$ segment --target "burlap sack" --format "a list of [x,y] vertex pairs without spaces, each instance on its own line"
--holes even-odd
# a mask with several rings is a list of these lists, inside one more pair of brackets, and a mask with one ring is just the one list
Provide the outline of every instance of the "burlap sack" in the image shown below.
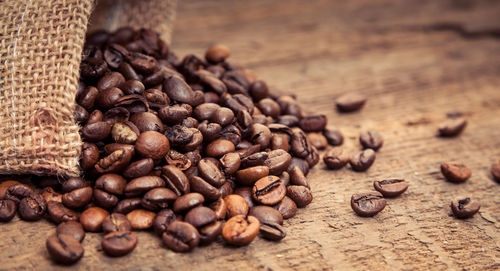
[[106,29],[112,31],[121,26],[129,25],[135,28],[142,27],[154,28],[168,43],[170,39],[176,4],[176,0],[146,0],[142,1],[128,0],[99,1],[89,24],[89,19],[96,4],[95,0],[5,0],[0,2],[0,131],[0,174],[21,174],[62,175],[76,176],[80,174],[78,163],[82,143],[73,114],[74,102],[77,89],[81,54],[87,29]]

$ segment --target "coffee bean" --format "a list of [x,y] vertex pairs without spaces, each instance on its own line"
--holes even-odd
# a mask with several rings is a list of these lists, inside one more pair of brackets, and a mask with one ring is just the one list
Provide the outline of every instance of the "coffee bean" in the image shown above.
[[126,215],[132,227],[132,229],[137,230],[145,230],[151,228],[153,224],[156,215],[154,212],[148,211],[141,209],[137,209],[132,211]]
[[135,146],[136,151],[141,155],[148,158],[156,159],[160,159],[164,157],[168,153],[170,149],[170,145],[168,139],[162,134],[158,132],[154,131],[146,131],[141,133],[137,139]]
[[93,197],[94,203],[98,206],[106,209],[110,209],[114,207],[118,204],[119,200],[119,198],[118,197],[114,195],[99,189],[94,189],[93,192]]
[[306,187],[310,189],[310,187],[306,177],[305,177],[303,173],[299,168],[295,166],[289,171],[290,179],[290,184],[295,185],[302,186]]
[[337,98],[336,103],[337,109],[341,112],[351,112],[356,111],[362,108],[364,105],[366,101],[366,97],[363,96],[357,93],[347,93]]
[[256,166],[260,166],[264,165],[264,162],[268,159],[269,155],[269,153],[267,152],[259,152],[257,153],[249,154],[241,160],[241,168],[247,168]]
[[290,165],[292,157],[289,153],[283,150],[279,149],[277,150],[273,150],[268,153],[268,158],[264,161],[264,165],[268,167],[269,169],[269,174],[272,175],[278,175],[282,173]]
[[322,134],[318,132],[312,132],[307,134],[307,138],[311,144],[313,146],[317,148],[318,149],[323,149],[327,147],[328,143],[326,137]]
[[139,208],[141,205],[142,198],[128,198],[120,201],[118,203],[115,207],[113,211],[114,212],[119,213],[126,214],[134,210]]
[[233,181],[230,179],[228,179],[222,186],[218,188],[221,197],[224,198],[229,195],[233,193],[235,185]]
[[283,199],[287,192],[287,189],[279,178],[275,176],[267,176],[258,180],[254,185],[252,189],[253,199],[258,202],[262,204],[269,205],[273,205],[277,203]]
[[162,122],[158,116],[150,112],[140,112],[134,114],[130,117],[130,121],[135,124],[141,133],[148,131],[155,131],[161,133],[164,131],[164,126]]
[[327,168],[335,170],[340,169],[346,165],[349,161],[350,160],[349,155],[345,150],[339,147],[337,147],[331,149],[327,151],[323,157],[323,160]]
[[205,56],[206,60],[212,63],[217,63],[222,62],[227,58],[230,56],[230,51],[226,46],[219,44],[218,44],[211,47],[206,51]]
[[239,168],[241,163],[240,155],[234,152],[229,152],[231,153],[227,153],[224,155],[219,159],[221,166],[223,170],[226,175],[231,175],[235,173]]
[[130,162],[133,156],[132,152],[126,149],[120,149],[113,152],[109,155],[99,160],[97,164],[95,165],[95,169],[100,173],[104,173],[119,172],[126,168]]
[[443,137],[451,137],[459,135],[464,129],[467,125],[467,121],[463,118],[457,118],[459,119],[454,119],[446,121],[441,124],[438,129],[439,135]]
[[102,121],[107,122],[111,125],[122,122],[126,122],[129,120],[130,114],[130,113],[126,108],[122,107],[115,107],[106,111],[102,119]]
[[177,213],[181,213],[191,209],[202,204],[204,202],[204,198],[202,194],[198,193],[188,193],[176,199],[173,205],[173,211]]
[[61,188],[63,192],[67,193],[80,188],[88,187],[88,183],[83,179],[79,177],[71,177],[62,183]]
[[500,182],[500,159],[499,159],[492,164],[491,169],[491,173],[494,179],[498,182]]
[[122,195],[124,192],[125,188],[127,184],[126,180],[121,176],[117,174],[111,174],[113,173],[109,174],[106,174],[102,175],[96,180],[95,187],[96,188],[106,191],[106,192],[118,195]]
[[279,211],[285,220],[292,217],[296,214],[297,210],[297,206],[295,202],[287,196],[285,196],[280,202],[272,207]]
[[227,217],[231,217],[239,215],[244,215],[245,217],[248,213],[249,209],[248,205],[246,201],[242,196],[234,194],[232,194],[225,197],[224,200],[227,210]]
[[216,216],[215,212],[211,209],[207,207],[203,206],[199,206],[192,209],[186,214],[184,218],[185,222],[189,223],[195,227],[198,228],[205,226],[212,223],[216,221]]
[[126,186],[124,192],[126,197],[131,197],[140,195],[152,189],[165,186],[165,183],[162,178],[155,176],[144,176],[131,180]]
[[174,221],[168,226],[167,231],[163,233],[162,238],[166,246],[170,249],[176,252],[186,252],[190,250],[198,245],[200,240],[199,234],[196,228],[190,224],[185,222],[178,221]]
[[80,222],[86,231],[95,232],[100,232],[102,228],[102,224],[104,220],[109,214],[107,211],[99,207],[90,207],[81,213],[80,218]]
[[149,210],[153,211],[157,211],[166,208],[170,205],[177,199],[177,195],[171,190],[167,188],[159,187],[161,188],[155,188],[147,192],[144,196],[141,202],[142,207]]
[[15,180],[8,180],[0,183],[0,199],[4,199],[6,198],[8,189],[12,186],[17,184],[21,184],[21,183]]
[[160,236],[166,231],[168,226],[173,222],[181,219],[181,217],[175,215],[173,211],[169,209],[164,209],[157,213],[157,214],[153,222],[153,227],[156,233]]
[[101,246],[103,250],[106,254],[110,256],[117,257],[125,255],[129,253],[136,247],[138,239],[136,233],[129,231],[116,231],[108,233],[104,236],[101,242]]
[[375,189],[381,193],[384,197],[394,197],[399,195],[403,193],[407,190],[408,186],[404,179],[387,179],[389,180],[376,181],[375,180],[373,184]]
[[360,216],[366,217],[370,217],[375,215],[384,209],[386,205],[386,201],[383,197],[381,193],[377,192],[366,192],[362,193],[357,193],[352,195],[351,200],[351,206],[354,211]]
[[374,161],[376,156],[374,151],[371,149],[365,149],[352,157],[349,162],[351,166],[354,171],[365,171],[369,168],[370,168]]
[[300,208],[304,207],[311,203],[313,198],[312,195],[311,191],[306,187],[304,186],[290,185],[286,188],[286,195]]
[[165,181],[167,187],[174,191],[177,196],[181,196],[182,195],[190,192],[190,185],[189,181],[187,177],[181,170],[174,166],[164,166],[161,171],[162,173],[162,177]]
[[260,80],[257,80],[251,84],[250,87],[249,92],[252,97],[255,100],[253,101],[258,101],[265,98],[269,95],[269,91],[267,85],[264,81]]
[[223,139],[217,139],[208,144],[205,150],[206,154],[211,157],[220,157],[226,154],[227,153],[233,152],[235,151],[235,147],[233,143],[231,141]]
[[78,213],[77,213],[72,210],[65,207],[64,206],[61,202],[54,201],[51,201],[47,202],[47,210],[49,215],[51,219],[54,223],[58,224],[62,222],[73,221],[77,221],[79,218]]
[[376,151],[382,147],[383,143],[384,142],[382,137],[378,132],[373,130],[368,130],[370,131],[364,131],[360,134],[360,138],[359,138],[361,145],[362,143],[363,148],[368,149],[366,148],[372,149]]
[[31,193],[29,196],[25,197],[20,201],[18,209],[19,215],[23,220],[32,221],[40,220],[47,210],[47,206],[44,198],[40,194],[36,193]]
[[98,89],[92,86],[89,86],[78,96],[76,100],[78,104],[88,111],[90,111],[93,107],[96,99],[99,93]]
[[335,146],[342,145],[343,141],[343,136],[339,130],[335,128],[326,128],[323,132],[323,134],[326,138],[329,144],[333,146]]
[[120,98],[124,96],[124,94],[122,90],[116,87],[110,87],[99,92],[98,96],[96,98],[96,105],[100,107],[106,109],[113,107],[117,102]]
[[93,193],[93,189],[92,188],[87,186],[87,187],[80,188],[64,194],[62,198],[62,202],[65,206],[70,208],[77,209],[82,207],[86,205],[91,201]]
[[442,163],[441,166],[441,171],[443,175],[448,181],[456,183],[460,183],[464,182],[468,179],[470,178],[472,172],[464,164],[452,162],[448,162],[446,163]]
[[291,139],[291,153],[295,156],[299,158],[304,158],[304,159],[309,155],[311,151],[311,147],[304,132],[302,130],[294,128]]
[[158,64],[155,58],[140,53],[134,52],[130,52],[132,53],[127,54],[127,60],[133,68],[141,73],[145,74],[149,74],[153,72],[157,69]]
[[165,92],[168,96],[170,98],[174,101],[181,103],[186,103],[192,105],[194,101],[194,94],[193,90],[188,86],[184,80],[176,76],[172,76],[165,80],[163,84],[163,88]]
[[280,114],[281,109],[280,108],[279,104],[273,100],[269,98],[262,98],[257,104],[258,107],[264,115],[269,116],[273,118],[277,118]]
[[54,191],[55,190],[51,187],[45,187],[42,191],[41,195],[45,200],[47,204],[50,201],[62,202],[62,195]]
[[251,132],[251,141],[255,144],[260,144],[261,148],[264,149],[268,147],[272,136],[271,132],[268,127],[265,126],[257,123],[252,125]]
[[225,200],[221,198],[217,199],[219,200],[213,202],[209,207],[214,211],[218,220],[221,220],[225,218],[227,214],[227,205]]
[[107,138],[111,131],[111,126],[108,122],[99,121],[97,122],[85,125],[82,129],[82,134],[85,139],[86,140],[94,142],[102,140],[106,138]]
[[267,223],[261,222],[260,231],[260,235],[264,238],[268,240],[275,241],[279,241],[286,237],[286,234],[283,227],[276,223]]
[[[116,123],[112,126],[111,133],[111,137],[116,143],[127,144],[132,144],[136,141],[139,134],[139,130],[131,122],[127,122],[123,123]],[[133,130],[137,129],[137,131]]]
[[205,245],[207,245],[212,242],[216,240],[217,237],[221,234],[223,226],[223,223],[220,221],[216,221],[212,223],[207,225],[200,228],[199,229],[200,240],[200,244]]
[[313,116],[308,116],[304,117],[299,121],[299,125],[302,130],[306,132],[316,132],[323,131],[325,128],[327,123],[327,119],[325,115],[315,115]]
[[120,86],[124,93],[128,95],[135,94],[141,95],[144,93],[145,87],[143,83],[141,81],[131,79],[133,80],[128,80],[122,84]]
[[218,189],[201,178],[197,176],[191,176],[189,180],[190,184],[191,191],[193,192],[197,192],[203,195],[206,200],[209,201],[213,201],[218,199],[221,195]]
[[3,199],[4,200],[0,200],[0,222],[7,222],[9,221],[15,216],[17,207],[15,202],[13,200]]
[[52,259],[56,262],[62,264],[69,265],[74,263],[78,261],[83,256],[84,252],[83,248],[79,241],[70,235],[64,234],[59,234],[57,235],[53,235],[48,238],[46,242],[46,247]]
[[455,216],[455,217],[463,219],[472,217],[473,215],[479,211],[480,207],[480,203],[476,200],[469,197],[461,197],[459,198],[455,198],[451,203],[451,207],[452,211]]
[[127,144],[113,143],[109,143],[111,144],[106,144],[104,147],[104,152],[108,155],[109,155],[119,150],[125,150],[129,152],[130,152],[131,156],[134,156],[135,154],[135,149],[134,145]]
[[214,186],[219,187],[224,184],[226,180],[223,174],[216,164],[215,164],[208,159],[204,158],[198,163],[198,167],[199,173],[203,179],[209,183]]
[[80,162],[80,166],[82,170],[88,170],[94,167],[94,165],[98,162],[99,158],[99,151],[96,145],[91,143],[84,142],[82,148],[82,152]]
[[112,214],[108,216],[103,220],[102,227],[103,232],[107,233],[121,231],[128,231],[132,230],[132,228],[131,223],[130,223],[125,215],[120,213],[112,213]]
[[124,83],[125,79],[122,74],[121,74],[117,72],[110,72],[106,74],[98,81],[98,82],[96,86],[101,91],[105,90],[109,88],[117,87]]
[[13,200],[17,205],[24,198],[29,196],[35,193],[30,187],[24,184],[19,183],[15,183],[11,185],[8,185],[4,195],[2,199],[8,199]]
[[293,157],[290,164],[287,169],[288,170],[289,170],[296,166],[303,172],[306,177],[309,172],[310,168],[310,167],[306,160],[295,157]]
[[253,241],[259,232],[260,227],[260,223],[258,219],[252,216],[237,215],[231,218],[227,221],[223,227],[222,231],[222,235],[225,241],[229,244],[237,246],[243,246],[248,244]]
[[234,194],[238,195],[244,198],[249,208],[250,208],[254,207],[255,203],[253,202],[252,193],[252,188],[250,187],[239,187],[241,188],[237,188],[234,192]]
[[282,225],[283,223],[283,218],[280,212],[273,208],[268,206],[256,206],[252,208],[249,211],[248,215],[256,217],[261,223],[261,224],[268,223],[276,223]]
[[226,107],[219,107],[219,108],[215,110],[210,119],[211,122],[217,123],[221,125],[221,126],[225,126],[230,124],[234,121],[235,116],[232,110]]
[[259,179],[269,175],[269,167],[265,166],[256,166],[238,170],[236,173],[236,180],[239,184],[247,186],[252,186]]
[[75,221],[68,221],[62,223],[57,226],[56,230],[56,234],[59,235],[64,234],[69,235],[73,237],[80,242],[84,241],[85,236],[85,232],[82,225],[79,222]]

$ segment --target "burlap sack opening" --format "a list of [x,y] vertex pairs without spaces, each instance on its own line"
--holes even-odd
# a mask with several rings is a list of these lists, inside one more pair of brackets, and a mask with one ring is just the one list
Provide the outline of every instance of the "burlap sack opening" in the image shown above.
[[78,84],[81,55],[87,30],[104,29],[112,31],[122,26],[147,27],[155,30],[169,43],[173,23],[175,16],[176,0],[105,0],[97,2],[93,0],[52,0],[44,1],[22,0],[5,0],[0,3],[0,174],[27,174],[76,176],[80,174],[78,163],[81,150],[81,140],[73,114],[74,102]]

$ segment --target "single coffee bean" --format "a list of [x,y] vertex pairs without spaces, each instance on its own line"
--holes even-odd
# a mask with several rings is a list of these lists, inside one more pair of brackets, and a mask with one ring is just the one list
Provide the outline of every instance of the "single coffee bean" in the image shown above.
[[115,207],[113,211],[114,212],[119,213],[126,214],[134,210],[139,208],[141,205],[142,198],[128,198],[120,201],[118,203]]
[[231,218],[227,221],[223,227],[222,231],[222,235],[224,239],[228,244],[236,246],[243,246],[248,244],[253,241],[259,232],[260,228],[260,223],[258,219],[252,216],[237,215]]
[[216,221],[216,216],[215,212],[211,209],[207,207],[203,206],[199,206],[192,209],[185,215],[184,220],[185,222],[189,223],[195,227],[198,228],[205,226],[212,223]]
[[98,121],[98,122],[87,124],[83,127],[81,131],[84,138],[89,141],[94,142],[95,142],[106,139],[110,133],[111,131],[111,125],[107,122],[102,121]]
[[500,182],[500,159],[499,159],[492,164],[491,169],[491,173],[494,179],[498,182]]
[[135,149],[134,145],[127,144],[113,143],[109,143],[111,144],[107,144],[104,146],[104,150],[105,154],[109,155],[119,150],[126,150],[131,153],[132,156],[136,155],[135,154]]
[[127,181],[121,176],[117,174],[109,173],[111,174],[106,174],[102,175],[97,179],[94,187],[116,195],[122,195],[124,192],[125,188],[127,185]]
[[349,161],[350,160],[349,155],[345,150],[339,147],[335,148],[333,148],[327,151],[323,157],[323,160],[327,168],[335,170],[340,169],[346,165]]
[[117,257],[125,255],[131,252],[136,247],[138,239],[136,233],[129,231],[116,231],[108,233],[104,236],[101,242],[101,246],[103,250],[106,254],[110,256]]
[[446,121],[441,124],[438,129],[439,135],[443,137],[451,137],[459,135],[464,129],[466,127],[467,123],[466,119],[462,118],[457,118],[459,119],[454,119]]
[[351,166],[354,171],[366,171],[372,165],[375,160],[375,156],[376,158],[375,152],[371,149],[365,149],[352,157],[349,162]]
[[223,173],[222,172],[218,167],[218,166],[208,159],[204,157],[198,164],[198,169],[199,173],[203,179],[212,185],[218,187],[222,186],[225,182],[226,180]]
[[87,187],[80,188],[64,194],[62,198],[62,202],[65,206],[70,208],[77,209],[82,207],[86,205],[91,201],[93,193],[93,189],[92,188],[87,186]]
[[284,185],[282,181],[276,176],[267,176],[258,180],[254,185],[252,189],[252,195],[254,200],[262,204],[269,205],[273,205],[277,203],[283,199],[287,193],[287,189]]
[[304,117],[299,121],[299,125],[302,130],[306,132],[319,132],[324,130],[326,126],[327,122],[327,117],[324,115],[315,115],[313,116],[308,116]]
[[251,208],[248,214],[249,215],[256,217],[261,223],[261,224],[266,223],[276,223],[282,225],[283,223],[283,218],[280,212],[273,208],[268,206],[256,206]]
[[152,189],[165,186],[165,182],[164,181],[161,177],[153,176],[144,176],[131,180],[126,186],[124,192],[127,197],[139,196]]
[[162,134],[158,132],[154,131],[145,131],[139,135],[135,144],[135,148],[138,153],[143,156],[154,159],[160,159],[164,157],[168,153],[170,149],[170,145],[168,139]]
[[264,161],[264,165],[268,167],[269,169],[269,174],[272,175],[279,175],[290,165],[292,157],[289,153],[283,150],[277,149],[279,150],[273,150],[268,153],[268,158]]
[[352,195],[351,200],[351,206],[354,211],[360,216],[366,217],[370,217],[375,215],[384,209],[386,205],[386,201],[381,193],[377,192],[365,192],[363,193],[357,193]]
[[311,149],[311,147],[304,132],[300,129],[298,128],[294,128],[293,131],[291,139],[291,153],[296,157],[305,159],[306,157],[310,155]]
[[279,104],[272,99],[268,98],[262,98],[257,104],[257,105],[260,110],[264,115],[269,116],[273,118],[277,118],[280,114],[281,109],[280,108]]
[[105,112],[104,117],[103,115],[102,121],[103,121],[110,123],[110,125],[117,123],[129,121],[130,113],[126,108],[122,107],[114,107]]
[[231,175],[235,173],[239,168],[241,163],[240,155],[234,152],[231,152],[224,155],[219,159],[222,169],[226,175]]
[[162,122],[158,116],[150,112],[141,112],[133,114],[130,118],[130,121],[135,124],[141,133],[148,131],[156,131],[162,133],[163,133],[164,129],[164,126]]
[[196,228],[190,224],[185,222],[178,221],[174,221],[168,226],[167,230],[162,234],[162,238],[166,246],[170,249],[176,252],[186,252],[197,246],[199,244],[200,238],[199,234]]
[[288,134],[282,133],[274,133],[272,134],[271,143],[271,149],[274,150],[281,149],[287,152],[289,151],[290,147],[290,137]]
[[441,171],[443,175],[448,181],[456,183],[460,183],[464,182],[468,179],[470,178],[471,174],[472,173],[470,169],[465,166],[464,164],[451,162],[446,162],[448,163],[442,163],[441,166]]
[[99,160],[97,164],[95,165],[95,169],[100,173],[104,173],[119,172],[126,168],[130,162],[132,158],[133,154],[132,152],[126,149],[120,149],[113,152],[107,156]]
[[46,242],[46,247],[52,259],[56,262],[62,264],[69,265],[74,263],[78,261],[84,255],[84,250],[82,246],[79,241],[70,235],[64,234],[57,234],[49,237]]
[[279,241],[286,237],[286,234],[283,227],[276,223],[267,223],[261,222],[260,231],[260,235],[264,238],[268,240],[275,241]]
[[218,199],[221,195],[219,190],[215,187],[207,182],[203,179],[197,176],[191,176],[189,180],[190,182],[190,188],[192,192],[197,192],[203,195],[206,200],[209,201],[213,201]]
[[205,56],[206,60],[209,62],[214,63],[218,63],[222,62],[227,58],[230,56],[230,51],[226,46],[219,44],[218,44],[211,47],[206,51]]
[[149,74],[153,72],[157,69],[158,65],[157,60],[154,58],[150,56],[135,52],[130,52],[132,53],[127,54],[127,60],[134,69],[135,70],[141,73],[145,74]]
[[329,145],[336,146],[342,145],[343,141],[343,136],[339,130],[335,128],[326,128],[323,132],[323,134],[327,140]]
[[96,99],[99,93],[98,89],[92,86],[88,86],[77,98],[77,103],[81,106],[88,111],[90,111],[93,107]]
[[304,186],[290,185],[286,188],[286,195],[300,208],[304,207],[311,203],[311,202],[313,198],[311,191],[306,187]]
[[209,205],[209,206],[215,213],[218,220],[221,220],[225,218],[227,214],[227,205],[225,200],[221,198],[220,198],[216,201],[215,201]]
[[366,148],[372,149],[376,151],[382,147],[383,143],[384,142],[382,136],[376,131],[370,130],[368,131],[364,131],[360,134],[360,138],[359,138],[361,145],[362,143],[363,148],[368,149]]
[[21,184],[21,183],[15,180],[8,180],[0,183],[0,199],[5,199],[6,195],[7,197],[7,192],[9,188],[10,187],[17,184]]
[[236,180],[238,184],[246,186],[252,186],[258,180],[264,177],[269,175],[269,167],[265,166],[252,166],[254,167],[249,167],[244,169],[238,170],[236,173]]
[[73,221],[78,221],[79,217],[77,213],[72,210],[65,207],[64,206],[61,202],[54,201],[50,201],[48,202],[47,203],[47,210],[49,215],[51,219],[54,223],[58,224],[62,222]]
[[85,231],[80,223],[76,221],[68,221],[62,223],[58,225],[56,229],[56,233],[57,235],[64,234],[72,236],[81,243],[84,240],[85,236]]
[[144,196],[141,202],[142,207],[151,211],[155,211],[166,208],[170,205],[177,199],[177,195],[171,190],[167,188],[159,187],[161,188],[155,188],[147,192]]
[[258,123],[256,123],[252,125],[251,130],[251,141],[255,144],[260,144],[261,148],[264,149],[268,147],[270,143],[272,135],[271,131],[268,127]]
[[163,85],[163,89],[168,96],[170,98],[174,101],[181,103],[186,103],[192,105],[194,104],[194,93],[190,86],[181,78],[177,76],[172,76],[164,81]]
[[210,119],[211,122],[217,123],[221,125],[221,126],[225,126],[231,124],[235,118],[235,116],[232,110],[226,107],[219,107],[219,108],[215,110]]
[[80,162],[80,166],[82,170],[88,170],[94,167],[97,162],[98,162],[99,158],[99,151],[96,145],[92,143],[83,142],[82,151]]
[[107,233],[111,232],[122,231],[128,231],[132,230],[132,228],[131,223],[130,223],[125,215],[120,213],[112,213],[112,214],[108,216],[103,220],[102,227],[103,232]]
[[209,244],[214,241],[215,241],[217,237],[221,234],[223,226],[223,223],[220,221],[216,221],[212,223],[207,225],[200,228],[199,229],[200,240],[200,244],[205,245]]
[[303,173],[299,168],[295,166],[289,171],[290,179],[290,184],[295,185],[302,186],[306,187],[310,189],[310,187],[306,177],[305,177]]
[[265,98],[269,95],[269,91],[267,85],[264,81],[260,80],[257,80],[251,84],[250,87],[249,92],[252,97],[255,100],[253,101],[258,101]]
[[464,198],[460,197],[461,198],[455,198],[451,203],[451,207],[452,211],[455,216],[455,217],[463,219],[472,217],[474,214],[478,212],[480,208],[480,204],[478,200],[472,199],[468,197]]
[[234,192],[234,194],[238,195],[244,198],[247,203],[248,207],[250,208],[254,207],[255,204],[254,204],[252,196],[252,188],[250,187],[238,187]]
[[403,193],[407,190],[408,186],[404,179],[390,179],[388,180],[376,181],[375,180],[373,184],[375,189],[381,193],[384,197],[394,197],[399,195]]
[[173,206],[173,211],[177,213],[181,213],[189,210],[200,205],[204,202],[204,198],[202,194],[198,193],[194,192],[196,193],[189,193],[177,198],[174,203]]
[[285,220],[292,217],[296,214],[297,210],[297,206],[295,202],[287,196],[285,196],[279,203],[272,207],[279,211]]
[[100,207],[107,209],[111,209],[115,207],[118,203],[120,199],[116,196],[112,194],[96,188],[93,191],[93,199],[95,204]]
[[[190,154],[184,154],[171,149],[170,151],[165,158],[166,161],[168,165],[170,165],[174,166],[178,168],[186,173],[185,171],[189,169],[190,168],[192,164],[197,164],[201,158],[198,153],[190,152]],[[192,162],[197,162],[195,163]]]
[[168,226],[173,222],[181,219],[181,217],[177,216],[176,215],[171,209],[164,209],[157,213],[157,214],[153,222],[153,227],[156,233],[160,236],[166,231]]
[[145,230],[151,228],[153,224],[156,215],[154,212],[148,211],[141,209],[137,209],[132,211],[126,215],[131,224],[133,230]]
[[364,105],[366,101],[366,97],[363,96],[357,93],[347,93],[337,98],[336,103],[336,104],[338,111],[343,112],[351,112],[356,111],[362,108]]
[[242,215],[246,216],[248,213],[249,209],[248,205],[246,201],[242,196],[234,194],[232,194],[225,197],[224,200],[227,210],[227,217],[232,217],[238,215]]
[[189,180],[185,174],[178,168],[174,166],[168,165],[161,168],[162,177],[165,181],[167,187],[174,191],[177,196],[181,196],[182,195],[190,192],[190,185]]
[[322,134],[318,132],[312,132],[307,134],[307,138],[311,144],[312,145],[318,149],[322,150],[323,149],[327,147],[328,143],[326,137]]
[[7,222],[9,221],[15,216],[17,207],[15,202],[13,200],[3,199],[4,200],[0,200],[0,222]]
[[102,228],[102,224],[104,220],[109,214],[107,211],[99,207],[90,207],[81,213],[80,218],[80,222],[86,231],[95,232],[99,232]]
[[247,168],[256,166],[260,166],[264,165],[264,162],[268,159],[269,155],[269,153],[267,152],[258,152],[249,155],[242,159],[241,164],[241,168]]
[[145,87],[143,83],[141,81],[137,80],[127,80],[127,81],[120,85],[120,87],[123,91],[124,93],[128,95],[135,94],[141,95],[144,93]]
[[89,186],[87,182],[83,179],[79,177],[71,177],[62,183],[61,187],[63,192],[67,193],[72,191],[78,189]]
[[113,107],[117,102],[120,98],[124,96],[124,94],[122,90],[116,87],[110,87],[99,92],[98,96],[96,98],[96,104],[100,107],[106,109]]
[[207,155],[211,157],[220,157],[226,154],[227,153],[233,152],[235,151],[235,147],[233,143],[231,141],[223,139],[217,139],[208,144],[205,150],[206,154]]
[[24,198],[20,201],[18,209],[19,215],[23,220],[32,221],[40,220],[47,210],[47,206],[44,198],[40,194],[36,193],[33,193],[28,196]]
[[99,90],[102,91],[109,88],[116,87],[117,87],[125,82],[125,79],[122,74],[121,74],[117,72],[110,72],[101,77],[101,78],[96,85]]

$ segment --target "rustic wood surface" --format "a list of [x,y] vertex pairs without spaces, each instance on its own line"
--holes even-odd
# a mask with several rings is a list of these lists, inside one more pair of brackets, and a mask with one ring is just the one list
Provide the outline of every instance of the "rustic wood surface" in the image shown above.
[[[308,175],[314,195],[313,203],[285,222],[288,235],[281,243],[274,243],[258,239],[246,247],[238,248],[227,247],[220,241],[187,254],[177,254],[165,249],[160,239],[150,232],[139,233],[139,244],[131,256],[120,258],[109,258],[100,249],[100,234],[88,234],[84,242],[85,257],[71,269],[92,270],[142,270],[191,269],[276,270],[291,269],[308,270],[500,270],[500,184],[494,181],[489,172],[492,162],[500,156],[500,1],[436,1],[432,0],[386,1],[361,0],[351,1],[265,1],[227,1],[180,1],[172,48],[181,56],[190,53],[203,54],[204,49],[215,42],[222,42],[232,49],[232,60],[252,69],[276,91],[295,94],[308,111],[328,115],[330,125],[338,126],[345,135],[345,148],[356,152],[360,147],[357,138],[361,130],[371,128],[378,130],[385,138],[385,146],[378,152],[375,165],[365,173],[355,173],[347,168],[337,171],[326,171],[322,162]],[[55,231],[54,226],[47,222],[29,223],[21,221],[16,217],[12,222],[0,225],[0,269],[61,270],[66,268],[52,264],[45,249],[45,239]],[[372,189],[373,179],[404,177],[410,184],[408,191],[398,198],[389,199],[386,209],[372,219],[355,216],[349,205],[350,196],[355,192]],[[436,128],[450,111],[460,111],[468,118],[469,124],[463,134],[454,139],[436,138]],[[362,112],[341,115],[334,110],[334,99],[341,94],[357,90],[370,98]],[[452,217],[449,205],[451,198],[463,194],[481,200],[481,210],[471,219],[459,220]],[[473,170],[472,177],[466,183],[457,185],[446,182],[439,171],[440,162],[460,160]]]

